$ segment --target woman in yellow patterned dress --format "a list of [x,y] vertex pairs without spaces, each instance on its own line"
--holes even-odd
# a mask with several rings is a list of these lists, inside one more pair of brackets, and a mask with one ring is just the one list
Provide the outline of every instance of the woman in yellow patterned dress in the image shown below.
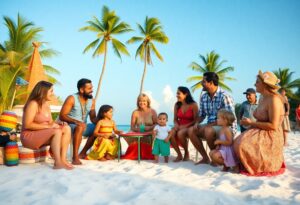
[[98,160],[102,161],[111,160],[115,158],[117,153],[118,145],[118,141],[116,138],[115,134],[120,134],[120,131],[117,130],[115,122],[112,120],[113,112],[113,107],[109,105],[102,105],[99,110],[97,118],[99,119],[99,120],[94,131],[94,135],[96,139],[93,144],[92,151],[88,154],[87,159],[92,160]]

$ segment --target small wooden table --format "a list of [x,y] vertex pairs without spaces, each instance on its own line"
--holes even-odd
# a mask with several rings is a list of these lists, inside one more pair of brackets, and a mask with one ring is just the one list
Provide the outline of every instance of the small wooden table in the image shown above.
[[140,154],[141,156],[140,150],[141,152],[140,147],[140,139],[144,137],[150,136],[151,138],[151,143],[152,141],[152,132],[126,132],[128,133],[123,133],[119,134],[119,138],[117,139],[119,139],[118,148],[118,162],[120,161],[121,151],[121,137],[126,138],[137,138],[138,142],[138,163],[140,163],[141,158]]

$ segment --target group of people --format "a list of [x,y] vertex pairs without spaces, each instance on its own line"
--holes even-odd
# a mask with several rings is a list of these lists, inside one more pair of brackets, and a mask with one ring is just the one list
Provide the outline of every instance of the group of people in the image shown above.
[[[144,94],[140,94],[137,99],[137,109],[133,111],[131,118],[131,132],[152,132],[153,138],[142,138],[142,142],[151,146],[155,162],[159,162],[159,155],[164,156],[165,162],[168,162],[170,153],[170,144],[174,149],[177,155],[173,162],[188,161],[190,157],[188,149],[188,139],[203,157],[197,164],[223,165],[223,171],[231,169],[236,173],[241,168],[250,174],[269,173],[276,173],[284,163],[283,155],[284,137],[284,130],[288,131],[283,122],[287,112],[284,105],[286,101],[278,92],[279,79],[271,72],[258,72],[255,85],[256,89],[247,89],[246,94],[247,101],[242,104],[240,115],[241,134],[237,136],[237,123],[233,98],[226,92],[220,88],[218,75],[213,72],[204,72],[202,83],[203,89],[201,93],[199,105],[194,100],[188,88],[180,86],[177,91],[177,101],[174,107],[174,125],[171,129],[167,124],[168,116],[165,112],[157,114],[155,110],[151,108],[150,98]],[[77,84],[78,92],[68,97],[63,104],[58,120],[52,121],[49,102],[53,93],[53,86],[50,82],[41,81],[36,85],[24,107],[23,123],[21,135],[21,141],[23,146],[33,149],[46,145],[50,145],[54,160],[54,168],[74,169],[74,165],[81,165],[80,159],[109,160],[116,156],[118,144],[116,137],[121,131],[117,130],[116,125],[112,118],[113,112],[113,107],[109,105],[103,105],[96,116],[95,101],[92,95],[93,89],[92,82],[87,79],[80,79]],[[66,154],[72,136],[73,152],[72,165],[66,159]],[[79,154],[79,148],[83,136],[88,136],[87,142]],[[208,155],[202,144],[205,139],[211,151]],[[130,147],[134,145],[134,138],[125,138]],[[257,100],[256,92],[261,93],[261,98]],[[89,116],[91,123],[86,123]],[[182,155],[180,147],[185,151]]]

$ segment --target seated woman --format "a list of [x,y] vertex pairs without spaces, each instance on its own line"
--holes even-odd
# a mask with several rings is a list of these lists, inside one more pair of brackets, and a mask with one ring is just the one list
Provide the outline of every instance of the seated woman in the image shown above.
[[[151,108],[151,102],[149,98],[146,94],[140,94],[137,99],[137,109],[133,111],[131,118],[131,131],[138,132],[149,132],[153,130],[157,122],[157,114],[155,110]],[[141,155],[142,159],[153,159],[151,144],[152,144],[151,139],[152,138],[146,137],[142,137],[141,140],[142,147],[145,147],[145,149],[141,149]],[[137,157],[137,143],[133,143],[137,141],[137,139],[135,138],[125,138],[129,146],[125,154],[122,158],[129,159],[136,159]]]
[[54,169],[73,169],[73,166],[67,162],[66,157],[67,150],[70,143],[71,135],[71,131],[69,126],[65,124],[60,125],[54,122],[51,115],[50,107],[49,102],[53,94],[53,84],[45,81],[39,81],[33,89],[24,107],[23,121],[22,126],[21,136],[20,136],[23,146],[32,149],[37,149],[41,147],[46,145],[50,145],[51,150],[53,154],[54,160]]
[[[188,161],[189,159],[188,144],[188,128],[193,125],[195,124],[197,117],[198,112],[198,108],[197,104],[194,100],[188,88],[180,86],[177,90],[177,101],[174,107],[174,126],[172,130],[170,135],[171,139],[171,144],[172,146],[175,150],[177,154],[177,158],[173,162],[178,162],[182,160],[184,161]],[[185,152],[184,157],[183,157],[178,145],[178,141],[182,147],[183,147]]]
[[276,84],[280,82],[272,72],[268,72],[262,73],[260,70],[255,84],[257,92],[261,93],[261,98],[257,108],[253,114],[257,121],[255,122],[247,118],[242,118],[240,124],[248,126],[250,124],[251,128],[243,133],[234,140],[234,149],[241,164],[250,175],[273,175],[281,173],[283,171],[282,167],[284,161],[283,158],[283,150],[284,140],[283,136],[282,123],[284,115],[284,111],[283,100],[277,91],[280,87]]

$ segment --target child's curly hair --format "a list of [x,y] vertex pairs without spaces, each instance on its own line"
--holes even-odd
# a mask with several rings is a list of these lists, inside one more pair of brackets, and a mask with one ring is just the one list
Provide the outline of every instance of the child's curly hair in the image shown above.
[[218,112],[218,116],[226,120],[227,124],[227,126],[231,126],[234,121],[236,120],[235,116],[232,112],[225,109],[220,109]]

